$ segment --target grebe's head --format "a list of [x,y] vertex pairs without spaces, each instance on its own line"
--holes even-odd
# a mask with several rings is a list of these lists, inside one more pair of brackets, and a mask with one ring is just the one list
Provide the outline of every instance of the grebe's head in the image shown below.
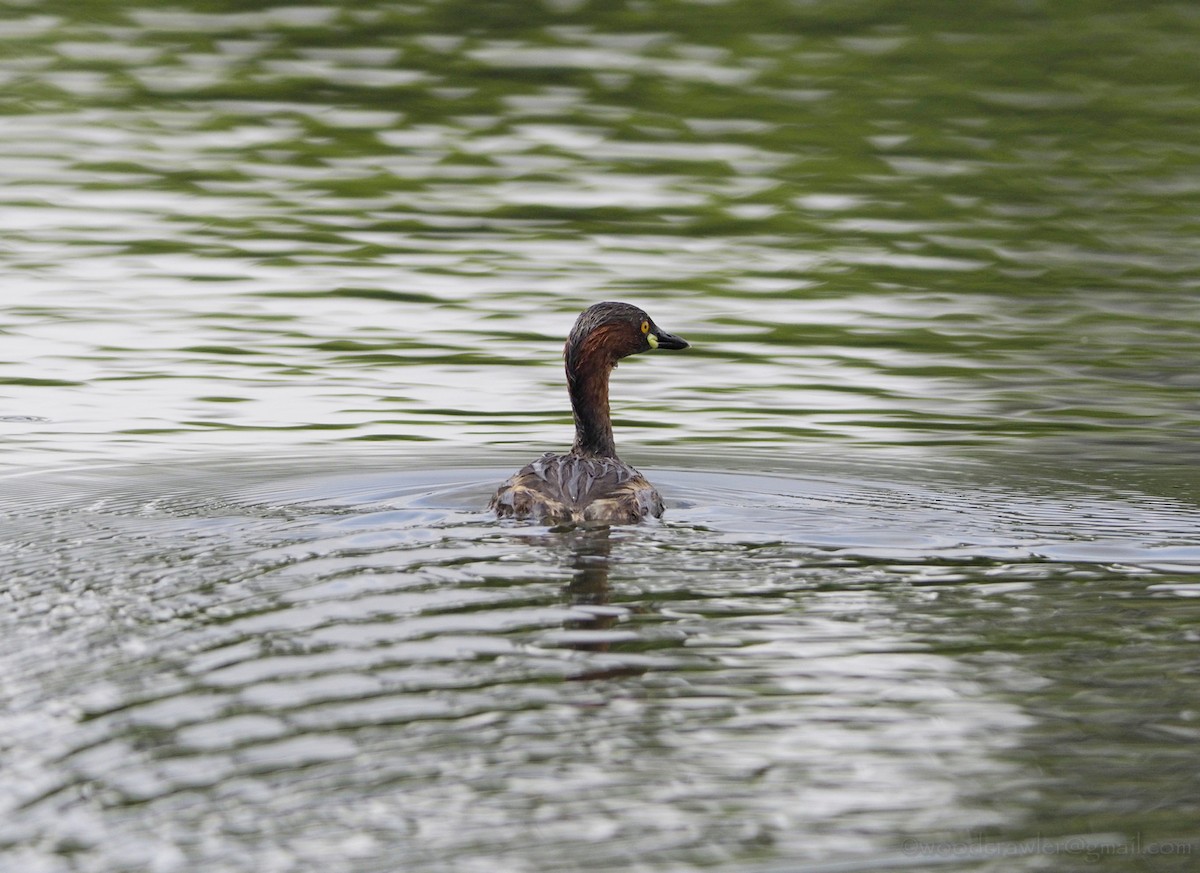
[[584,356],[598,355],[600,359],[614,365],[621,358],[653,349],[679,350],[689,348],[688,342],[659,328],[643,310],[630,304],[617,302],[602,302],[589,307],[578,318],[568,338],[564,352],[569,370]]

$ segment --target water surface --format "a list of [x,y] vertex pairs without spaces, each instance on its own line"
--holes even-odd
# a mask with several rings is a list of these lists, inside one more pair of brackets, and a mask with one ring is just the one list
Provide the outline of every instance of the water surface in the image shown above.
[[[37,871],[316,870],[566,870],[1189,869],[1194,862],[1200,552],[1197,260],[1200,20],[1188,4],[767,3],[238,5],[229,2],[8,4],[0,32],[0,568],[1,866]],[[665,520],[634,528],[560,530],[498,522],[483,510],[494,484],[533,456],[571,441],[559,350],[576,312],[600,298],[635,301],[694,348],[624,362],[613,383],[618,446],[667,496]]]

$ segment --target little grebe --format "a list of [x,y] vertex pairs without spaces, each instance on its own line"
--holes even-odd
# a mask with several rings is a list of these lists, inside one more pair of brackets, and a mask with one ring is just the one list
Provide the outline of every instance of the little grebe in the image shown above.
[[558,522],[636,523],[647,516],[661,517],[664,508],[660,495],[639,472],[619,459],[616,454],[609,409],[609,376],[620,358],[653,349],[688,349],[688,342],[659,329],[644,311],[627,303],[605,302],[588,307],[579,317],[569,335],[564,350],[565,370],[576,430],[574,443],[568,455],[545,454],[520,470],[499,488],[489,505],[502,517],[530,518]]

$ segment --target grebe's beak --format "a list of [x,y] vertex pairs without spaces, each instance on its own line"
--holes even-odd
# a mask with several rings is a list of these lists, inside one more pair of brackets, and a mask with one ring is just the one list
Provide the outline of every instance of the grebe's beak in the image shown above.
[[689,343],[682,338],[668,333],[659,329],[655,326],[647,335],[647,339],[652,349],[679,350],[689,348]]

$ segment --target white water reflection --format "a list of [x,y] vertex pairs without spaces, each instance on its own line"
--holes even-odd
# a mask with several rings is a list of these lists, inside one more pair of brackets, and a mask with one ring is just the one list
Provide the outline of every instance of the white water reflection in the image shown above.
[[[110,869],[281,857],[341,865],[347,840],[361,840],[354,865],[372,870],[399,851],[423,864],[503,859],[548,868],[560,853],[584,851],[600,866],[618,865],[630,846],[646,861],[683,857],[733,858],[762,847],[794,861],[846,855],[885,856],[900,835],[1021,826],[1021,806],[992,802],[993,788],[1029,780],[1025,737],[1045,729],[1028,697],[1051,699],[1061,679],[1039,675],[1044,665],[989,653],[988,635],[1030,611],[1063,616],[1160,578],[1159,563],[1199,568],[1195,510],[1177,502],[1080,490],[979,489],[914,466],[899,479],[869,479],[821,461],[803,478],[650,469],[671,504],[665,524],[569,534],[491,521],[480,508],[506,469],[370,472],[365,455],[337,458],[360,472],[331,476],[324,461],[109,468],[5,479],[8,582],[21,633],[3,644],[10,712],[0,729],[22,763],[0,835],[32,859],[32,845],[68,846]],[[1141,599],[1139,608],[1166,621],[1170,601]],[[323,815],[331,790],[347,798],[336,820]],[[54,642],[55,659],[25,647],[31,637]],[[250,820],[278,822],[269,830],[241,826]]]
[[[988,788],[1030,778],[1019,758],[1024,736],[1039,724],[1005,689],[1037,693],[1051,681],[1007,659],[969,663],[939,647],[926,628],[946,600],[1034,602],[1062,560],[1102,592],[1118,582],[1104,561],[1156,560],[1158,543],[1121,543],[1132,530],[1194,528],[1187,508],[1072,493],[1060,505],[943,485],[932,491],[906,480],[796,479],[655,471],[672,504],[666,525],[567,534],[487,520],[478,508],[502,469],[331,475],[242,464],[199,468],[100,470],[15,480],[41,491],[47,508],[7,502],[12,539],[10,590],[24,611],[23,631],[59,639],[55,660],[21,658],[16,639],[6,644],[7,682],[28,695],[2,724],[6,744],[20,752],[24,777],[6,797],[3,837],[23,845],[71,846],[110,869],[270,857],[335,859],[355,834],[369,870],[400,851],[424,864],[445,856],[470,865],[485,857],[544,866],[558,853],[584,851],[601,867],[619,863],[628,845],[649,861],[678,854],[728,858],[761,845],[796,861],[840,855],[851,828],[856,852],[888,853],[897,834],[1015,825],[1020,814],[987,802]],[[87,554],[58,593],[42,568],[58,551],[54,541],[31,535],[48,521]],[[322,816],[331,790],[348,798],[336,820]],[[974,638],[987,627],[968,620],[954,634]],[[1200,565],[1200,553],[1171,548],[1172,555]],[[267,819],[278,826],[245,830],[239,822]],[[209,835],[199,844],[179,838],[197,827]],[[571,757],[555,751],[570,736]]]

